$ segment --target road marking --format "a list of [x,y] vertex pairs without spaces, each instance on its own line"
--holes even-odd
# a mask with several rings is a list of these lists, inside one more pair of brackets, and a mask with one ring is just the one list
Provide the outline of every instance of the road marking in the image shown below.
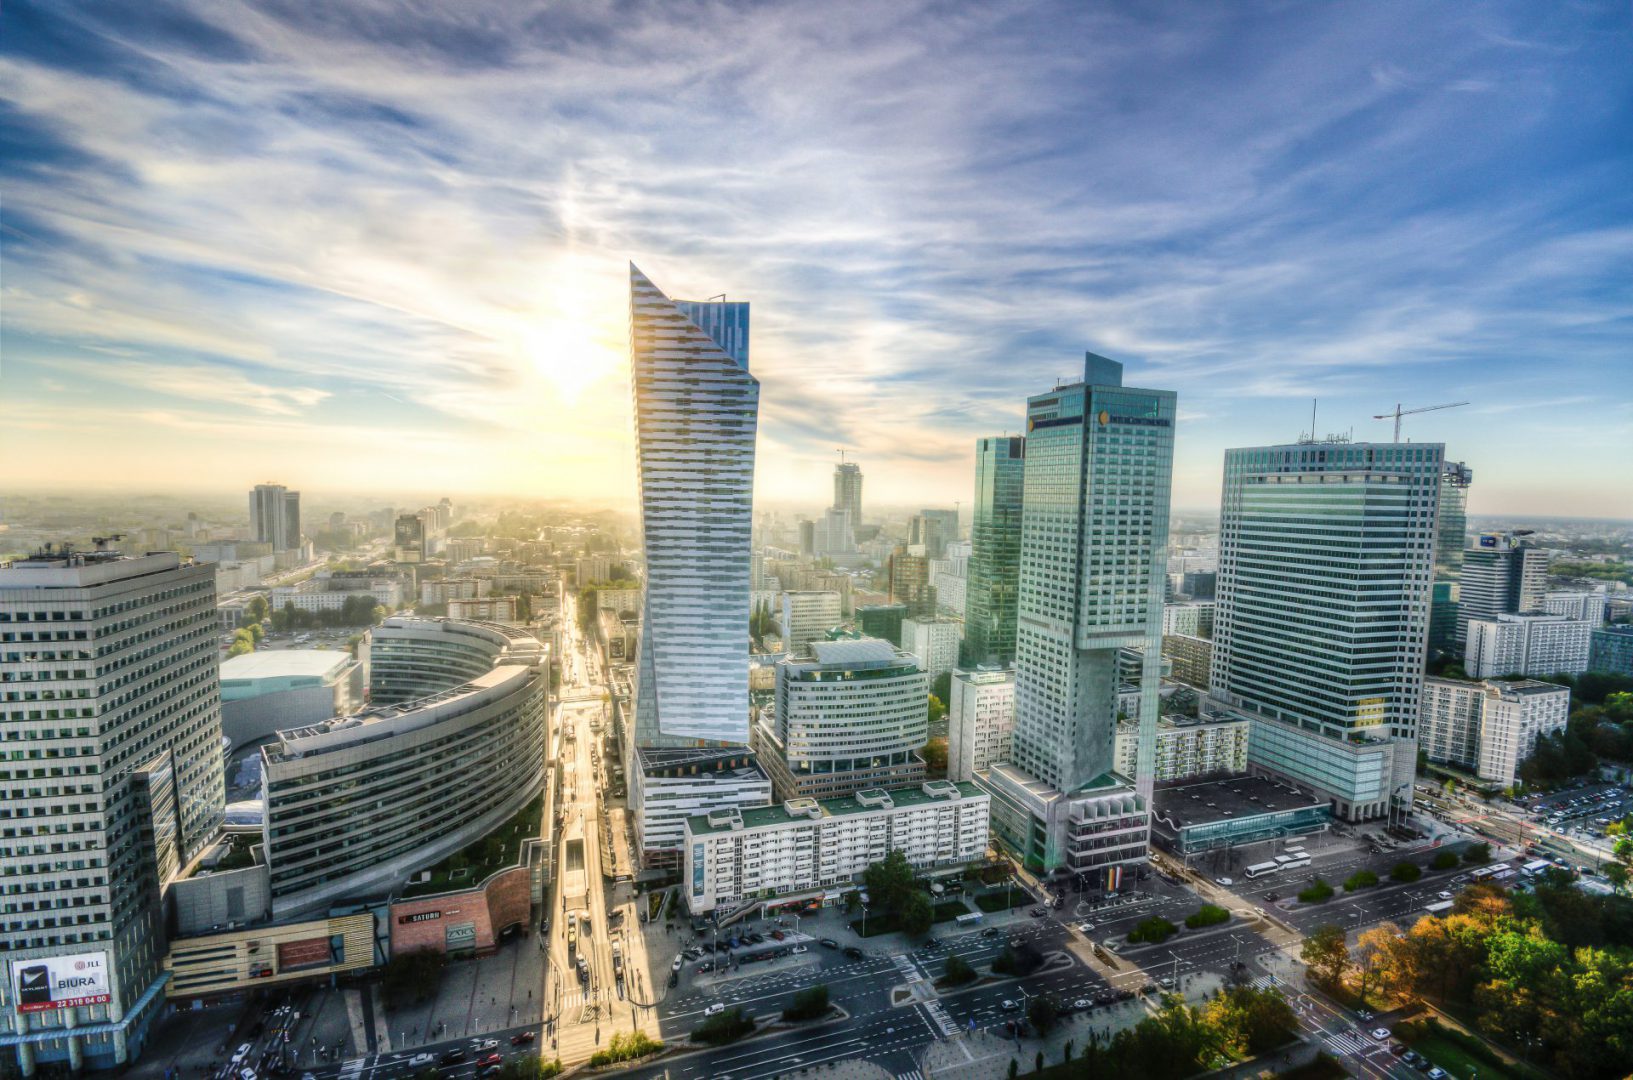
[[942,1036],[947,1037],[959,1031],[959,1026],[949,1015],[939,1001],[932,1001],[925,1004],[926,1011],[939,1029]]
[[895,954],[890,958],[909,984],[922,981],[923,977],[919,970],[907,954]]

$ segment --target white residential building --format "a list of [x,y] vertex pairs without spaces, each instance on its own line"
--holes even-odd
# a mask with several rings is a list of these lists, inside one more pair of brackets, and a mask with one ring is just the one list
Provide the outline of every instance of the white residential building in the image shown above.
[[841,594],[837,591],[815,590],[798,590],[783,593],[780,623],[783,633],[784,649],[791,654],[803,651],[803,647],[825,639],[828,631],[842,623]]
[[722,809],[748,809],[770,805],[773,785],[746,746],[716,749],[677,750],[649,749],[641,751],[641,769],[630,770],[630,804],[643,808],[637,819],[637,842],[644,859],[651,864],[679,863],[686,818]]
[[1587,670],[1593,624],[1586,621],[1569,619],[1562,615],[1534,614],[1501,614],[1492,619],[1475,619],[1468,623],[1464,668],[1472,679],[1482,679],[1511,674],[1533,675],[1578,674]]
[[1424,748],[1429,760],[1466,769],[1485,780],[1505,786],[1515,783],[1518,766],[1532,753],[1537,737],[1566,727],[1570,704],[1569,687],[1532,680],[1477,682],[1430,677],[1425,680],[1424,712],[1420,722]]
[[453,599],[473,599],[488,596],[491,591],[492,579],[482,578],[452,578],[424,581],[420,587],[420,601],[426,604],[445,604]]
[[1195,638],[1212,638],[1215,603],[1211,601],[1194,601],[1194,602],[1165,604],[1163,610],[1163,635],[1183,635]]
[[756,899],[770,899],[820,891],[855,881],[868,866],[898,849],[917,870],[961,866],[986,856],[990,802],[986,794],[972,784],[940,780],[894,790],[869,789],[848,797],[824,801],[806,798],[757,809],[722,809],[688,818],[685,823],[683,880],[689,909],[694,915]]
[[1604,624],[1607,599],[1607,592],[1601,588],[1595,591],[1568,591],[1548,592],[1542,603],[1541,610],[1548,613],[1563,615],[1568,619],[1585,621],[1594,627]]
[[1012,669],[955,670],[952,677],[948,713],[948,779],[969,782],[977,772],[984,772],[997,762],[1007,760],[1010,753],[1014,716],[1015,674]]
[[[1202,720],[1164,715],[1157,727],[1153,780],[1159,782],[1196,778],[1218,773],[1245,773],[1248,768],[1248,751],[1251,722],[1244,718],[1229,718]],[[1119,723],[1115,743],[1117,771],[1126,775],[1135,770],[1139,745],[1139,726],[1131,720]]]
[[597,609],[619,613],[627,611],[632,612],[639,612],[643,593],[639,587],[603,587],[595,590]]
[[902,625],[902,648],[915,655],[932,678],[953,670],[957,665],[963,630],[963,620],[949,616],[937,616],[932,618],[904,619]]
[[510,623],[518,621],[517,596],[506,595],[469,598],[453,598],[447,601],[447,613],[450,618]]

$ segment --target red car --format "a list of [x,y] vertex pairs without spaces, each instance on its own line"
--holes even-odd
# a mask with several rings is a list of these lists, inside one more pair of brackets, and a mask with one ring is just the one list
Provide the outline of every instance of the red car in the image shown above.
[[532,1031],[525,1031],[511,1036],[510,1043],[513,1046],[520,1046],[530,1044],[536,1040],[536,1033]]
[[478,1068],[502,1064],[503,1059],[501,1053],[495,1052],[480,1059],[477,1063]]
[[769,934],[772,938],[779,941],[784,940],[785,934],[780,930],[774,930]]

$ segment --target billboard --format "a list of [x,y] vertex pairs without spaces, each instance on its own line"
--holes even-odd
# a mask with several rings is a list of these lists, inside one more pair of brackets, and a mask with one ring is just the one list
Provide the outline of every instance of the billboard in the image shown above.
[[328,966],[331,962],[331,949],[328,937],[321,937],[277,943],[277,962],[279,971],[286,972],[310,968]]
[[13,998],[18,1012],[36,1012],[110,1002],[109,976],[106,951],[58,956],[43,957],[12,961]]

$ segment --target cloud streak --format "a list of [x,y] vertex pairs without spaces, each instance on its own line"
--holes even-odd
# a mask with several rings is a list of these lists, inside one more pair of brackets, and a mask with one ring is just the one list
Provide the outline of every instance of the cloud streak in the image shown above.
[[[1312,395],[1337,425],[1363,425],[1391,402],[1481,395],[1496,409],[1525,397],[1541,363],[1561,385],[1612,385],[1625,370],[1633,277],[1627,20],[1607,9],[1542,20],[1526,8],[1429,9],[1404,33],[1395,10],[1239,5],[1164,20],[1137,6],[893,4],[462,5],[167,3],[143,6],[10,4],[0,125],[7,194],[6,379],[11,397],[42,401],[65,380],[95,408],[134,392],[158,415],[206,401],[249,426],[292,417],[388,438],[404,424],[439,431],[438,453],[462,456],[471,489],[591,496],[630,490],[622,267],[631,256],[676,296],[727,292],[755,302],[754,368],[763,381],[761,493],[821,502],[834,446],[852,447],[881,497],[967,502],[973,438],[1017,427],[1024,397],[1071,373],[1086,348],[1127,361],[1131,380],[1177,389],[1186,409],[1175,485],[1182,505],[1212,501],[1224,446],[1291,438]],[[1453,415],[1420,428],[1483,468],[1475,509],[1537,486],[1539,469],[1506,450],[1532,418],[1510,409],[1503,436]],[[1588,466],[1549,510],[1605,504],[1592,489],[1627,482]],[[598,447],[599,459],[566,475],[538,453],[575,444]],[[291,481],[322,483],[325,458],[290,453]],[[410,439],[376,467],[412,471],[429,463]],[[1585,420],[1627,399],[1626,379],[1582,406]]]

